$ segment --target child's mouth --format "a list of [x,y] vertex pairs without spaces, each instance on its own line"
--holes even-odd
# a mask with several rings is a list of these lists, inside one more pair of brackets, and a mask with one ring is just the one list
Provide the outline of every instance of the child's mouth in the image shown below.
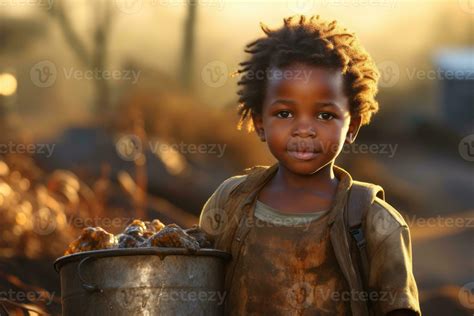
[[310,151],[304,152],[306,151],[288,151],[289,155],[299,160],[310,160],[315,158],[318,154],[317,152]]

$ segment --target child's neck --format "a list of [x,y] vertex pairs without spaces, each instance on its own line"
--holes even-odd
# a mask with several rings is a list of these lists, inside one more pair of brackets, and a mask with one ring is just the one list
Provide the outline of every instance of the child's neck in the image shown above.
[[311,193],[319,192],[323,194],[327,193],[331,194],[335,192],[339,181],[335,176],[333,169],[333,162],[332,162],[313,174],[307,175],[299,175],[292,172],[281,165],[279,167],[273,181],[282,191],[289,192],[298,193],[313,192]]

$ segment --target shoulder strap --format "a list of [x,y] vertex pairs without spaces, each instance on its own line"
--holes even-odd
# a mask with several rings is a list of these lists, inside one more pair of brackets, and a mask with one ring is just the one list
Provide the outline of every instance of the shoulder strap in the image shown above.
[[362,225],[368,210],[374,201],[376,196],[384,200],[384,192],[381,186],[358,181],[353,181],[349,194],[347,204],[347,222],[349,231],[357,246],[359,255],[360,267],[363,285],[366,291],[368,291],[369,267],[368,257],[366,247],[366,241]]
[[352,185],[349,192],[348,202],[347,217],[348,225],[350,228],[353,227],[361,226],[363,218],[365,217],[365,213],[372,204],[376,197],[378,197],[384,201],[384,193],[383,188],[379,186],[374,184],[357,181],[353,181]]

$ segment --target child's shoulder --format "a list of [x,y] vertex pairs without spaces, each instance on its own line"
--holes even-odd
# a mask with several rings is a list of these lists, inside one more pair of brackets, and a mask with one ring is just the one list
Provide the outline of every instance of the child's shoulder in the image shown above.
[[238,175],[230,177],[223,181],[219,186],[216,191],[220,192],[222,195],[226,195],[228,196],[238,185],[242,183],[247,179],[248,175],[246,174],[241,174],[243,175]]
[[198,226],[210,236],[216,236],[222,233],[225,221],[225,215],[224,206],[230,195],[233,190],[246,179],[247,175],[237,175],[226,179],[222,182],[208,199],[202,208]]
[[244,173],[239,175],[232,176],[223,181],[216,190],[220,196],[225,197],[229,195],[234,189],[246,180],[253,177],[257,178],[261,176],[264,172],[268,170],[269,166],[256,165],[252,167],[244,169]]
[[384,219],[388,221],[389,220],[395,223],[400,226],[408,226],[404,218],[398,210],[393,207],[393,206],[383,199],[376,197],[372,206],[370,210],[373,217],[379,218],[379,217]]
[[386,201],[384,197],[385,196],[383,188],[376,184],[352,180],[352,186],[362,190],[361,191],[365,193],[357,199],[352,200],[353,203],[358,204],[362,204],[367,209],[365,221],[369,224],[387,228],[389,231],[401,227],[408,227],[408,226],[405,220],[398,210]]
[[398,210],[397,210],[391,205],[383,199],[376,197],[367,212],[365,220],[365,229],[370,248],[370,244],[375,246],[379,244],[392,238],[398,238],[395,236],[409,234],[408,224]]
[[254,181],[260,179],[263,174],[267,171],[269,171],[270,166],[262,166],[258,165],[250,168],[244,169],[243,174],[236,175],[228,178],[221,183],[217,188],[209,199],[205,206],[205,208],[209,206],[217,206],[221,209],[223,206],[230,197],[232,192],[238,187],[245,182],[244,190],[250,188],[254,182]]

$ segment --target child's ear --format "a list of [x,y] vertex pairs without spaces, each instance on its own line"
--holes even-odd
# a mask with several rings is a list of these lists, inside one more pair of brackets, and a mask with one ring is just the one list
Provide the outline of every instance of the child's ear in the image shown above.
[[345,143],[350,144],[352,144],[355,140],[360,129],[361,125],[361,117],[359,116],[356,117],[352,116],[351,115],[351,119],[349,125],[348,131],[346,136]]
[[265,142],[265,132],[264,132],[262,116],[263,115],[255,113],[253,114],[252,115],[252,121],[256,132],[258,136],[262,142]]

